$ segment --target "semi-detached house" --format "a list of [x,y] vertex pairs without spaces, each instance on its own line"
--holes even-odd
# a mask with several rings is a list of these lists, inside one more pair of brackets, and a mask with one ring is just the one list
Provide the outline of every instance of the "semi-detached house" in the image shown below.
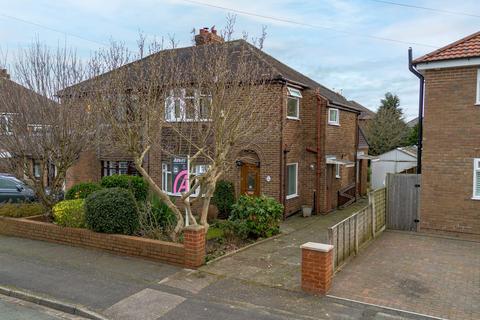
[[[231,155],[232,167],[223,178],[233,182],[237,194],[259,195],[264,194],[275,198],[285,205],[285,216],[295,213],[304,205],[312,206],[317,213],[326,213],[345,203],[353,201],[358,194],[366,192],[366,182],[368,155],[368,147],[364,139],[359,153],[358,109],[341,95],[334,92],[284,64],[245,41],[239,40],[225,42],[214,30],[202,29],[196,37],[196,45],[193,49],[213,43],[231,47],[233,52],[240,48],[250,50],[253,59],[258,59],[272,77],[259,98],[259,103],[273,105],[278,112],[259,115],[267,121],[276,121],[280,124],[260,141],[244,149],[240,147]],[[120,151],[111,152],[103,150],[95,150],[83,154],[67,176],[67,187],[82,181],[98,181],[102,176],[116,174],[136,174],[135,169],[128,154]],[[143,165],[155,180],[168,192],[171,186],[168,182],[171,172],[171,159],[157,151],[151,151]],[[180,57],[193,48],[176,48]],[[165,117],[171,117],[167,105]],[[204,170],[203,164],[199,164],[197,171]],[[151,55],[143,59],[152,59]]]
[[423,128],[423,147],[420,222],[421,229],[461,233],[480,234],[480,31],[414,60],[413,63],[425,78],[425,88]]

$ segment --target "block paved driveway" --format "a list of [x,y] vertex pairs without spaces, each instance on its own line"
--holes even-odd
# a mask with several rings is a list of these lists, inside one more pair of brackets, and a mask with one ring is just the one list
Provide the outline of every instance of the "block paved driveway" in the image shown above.
[[480,319],[480,242],[453,239],[436,236],[390,231],[386,231],[335,275],[334,282],[330,295],[420,313],[448,319]]

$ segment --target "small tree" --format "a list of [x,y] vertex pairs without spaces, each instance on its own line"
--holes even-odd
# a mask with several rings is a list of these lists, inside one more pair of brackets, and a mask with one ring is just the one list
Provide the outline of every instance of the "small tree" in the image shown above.
[[[258,103],[268,86],[267,80],[274,76],[265,72],[261,59],[252,59],[257,49],[241,41],[205,45],[174,50],[163,50],[163,42],[146,45],[145,38],[139,37],[139,53],[131,53],[123,44],[113,43],[111,47],[94,55],[90,63],[94,78],[78,86],[84,90],[86,102],[99,112],[104,130],[101,143],[106,147],[118,147],[128,151],[134,160],[136,168],[149,184],[151,189],[175,213],[177,223],[171,235],[175,240],[185,224],[181,207],[185,207],[191,225],[198,223],[192,212],[192,203],[199,201],[201,207],[199,223],[208,228],[207,217],[209,205],[217,182],[230,165],[229,158],[238,145],[248,146],[276,124],[259,121],[259,114],[269,114],[279,105]],[[177,202],[173,201],[144,166],[146,159],[159,153],[163,156],[189,155],[190,168],[199,161],[207,165],[207,171],[198,176],[193,170],[189,173],[190,189],[180,194]],[[234,19],[230,19],[222,36],[228,41],[231,37]],[[174,48],[177,42],[170,38],[170,42]],[[105,146],[105,141],[112,141],[111,145]],[[191,200],[193,194],[200,195]],[[151,54],[145,57],[145,51]]]
[[[56,92],[66,87],[85,79],[84,69],[80,61],[77,57],[75,51],[59,48],[53,51],[37,41],[29,48],[22,51],[14,58],[13,67],[13,77],[18,83],[12,81],[8,79],[0,79],[0,103],[2,108],[9,116],[3,128],[4,132],[0,140],[0,147],[7,156],[3,159],[9,170],[13,173],[22,175],[33,188],[49,214],[63,188],[67,171],[74,163],[92,138],[93,134],[92,125],[92,116],[85,106],[80,104],[78,99],[79,95],[72,91],[70,98],[66,101],[62,101],[56,96]],[[34,173],[32,160],[36,162],[38,170]]]
[[389,92],[385,94],[385,98],[381,100],[381,104],[375,116],[371,122],[366,128],[365,132],[370,146],[370,152],[374,155],[378,155],[403,145],[407,144],[407,127],[403,118],[403,112],[400,106],[400,99],[395,95]]

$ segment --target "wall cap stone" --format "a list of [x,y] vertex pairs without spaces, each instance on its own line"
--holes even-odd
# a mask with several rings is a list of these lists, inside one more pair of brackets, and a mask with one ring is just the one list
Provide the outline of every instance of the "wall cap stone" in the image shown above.
[[327,252],[331,251],[334,247],[335,246],[327,244],[311,242],[307,242],[300,246],[301,249],[305,249],[310,250],[322,252]]
[[185,227],[184,230],[197,231],[199,231],[205,229],[204,226],[200,225],[196,224],[198,225],[190,225]]

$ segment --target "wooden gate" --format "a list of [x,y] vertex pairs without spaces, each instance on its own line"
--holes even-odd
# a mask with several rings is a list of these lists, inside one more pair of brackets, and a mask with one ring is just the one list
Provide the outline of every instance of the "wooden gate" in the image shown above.
[[387,190],[387,228],[392,229],[410,231],[418,231],[420,195],[420,188],[421,176],[416,174],[387,174],[386,182]]

